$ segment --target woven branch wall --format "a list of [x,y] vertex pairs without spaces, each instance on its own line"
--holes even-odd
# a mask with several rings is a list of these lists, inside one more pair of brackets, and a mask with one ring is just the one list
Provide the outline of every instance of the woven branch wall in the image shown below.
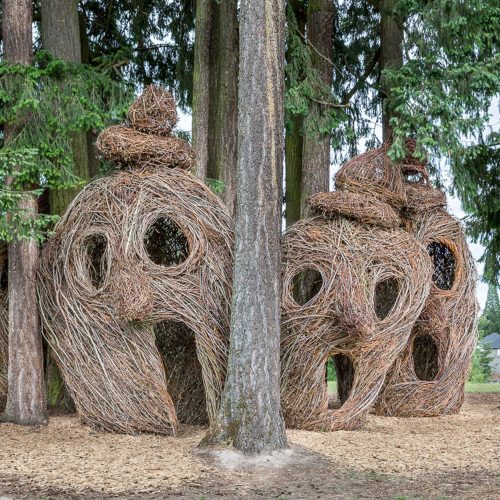
[[[70,393],[83,420],[106,430],[131,433],[141,431],[175,434],[178,423],[205,424],[216,415],[224,382],[228,343],[233,234],[231,220],[222,202],[200,181],[185,169],[187,158],[192,167],[194,154],[187,144],[168,135],[176,120],[173,98],[161,89],[149,86],[128,112],[130,125],[138,128],[112,127],[101,134],[97,143],[104,157],[124,168],[92,182],[76,197],[56,227],[55,234],[43,251],[39,274],[39,300],[45,336],[53,351]],[[138,143],[138,137],[148,144],[147,155]]]
[[[409,156],[397,166],[390,161],[385,148],[380,148],[355,157],[341,168],[336,177],[337,192],[315,194],[308,202],[315,216],[296,223],[287,230],[283,239],[283,267],[282,397],[285,420],[289,427],[322,430],[355,429],[360,427],[371,409],[385,415],[416,416],[439,415],[458,411],[463,400],[464,385],[475,340],[475,271],[460,224],[445,211],[445,194],[431,187],[425,165],[412,157],[414,143],[408,142]],[[329,357],[333,357],[338,377],[338,392],[341,408],[329,409],[325,366]]]

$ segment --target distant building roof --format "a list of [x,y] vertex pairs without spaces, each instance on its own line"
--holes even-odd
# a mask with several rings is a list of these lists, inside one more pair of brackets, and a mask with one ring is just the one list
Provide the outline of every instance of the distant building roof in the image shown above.
[[493,333],[483,338],[482,342],[490,344],[492,349],[500,349],[500,334],[498,333]]

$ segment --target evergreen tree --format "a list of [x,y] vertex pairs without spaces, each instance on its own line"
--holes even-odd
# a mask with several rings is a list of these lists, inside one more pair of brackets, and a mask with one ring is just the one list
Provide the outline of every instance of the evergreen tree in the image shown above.
[[500,334],[500,304],[497,287],[493,285],[489,285],[487,298],[483,312],[479,320],[478,327],[479,337],[481,339],[492,333],[496,333]]
[[[43,370],[43,355],[36,294],[36,275],[38,260],[38,247],[36,239],[32,236],[22,240],[18,239],[10,242],[8,250],[9,324],[9,351],[7,400],[3,420],[24,425],[40,425],[46,421],[46,406]],[[30,0],[4,0],[2,22],[5,60],[21,67],[28,67],[32,61],[32,5]],[[29,191],[27,194],[21,193],[10,198],[11,209],[16,211],[20,221],[36,218],[37,208],[37,197],[30,191],[30,179],[23,176],[22,167],[17,163],[23,159],[12,149],[8,168],[0,168],[0,176],[7,186]],[[5,147],[2,151],[4,166],[6,157],[5,149],[10,148],[23,129],[28,117],[20,113],[6,124],[4,132]]]
[[236,232],[230,348],[227,377],[221,408],[219,426],[212,429],[213,438],[220,442],[231,442],[236,448],[248,453],[268,452],[286,447],[287,443],[280,399],[280,300],[281,296],[280,263],[281,198],[282,190],[283,145],[284,37],[285,14],[282,0],[242,0],[240,10],[240,56],[238,96],[238,152]]
[[486,344],[480,341],[473,353],[469,375],[469,381],[476,383],[486,383],[490,382],[492,371],[491,363],[492,357],[491,348]]

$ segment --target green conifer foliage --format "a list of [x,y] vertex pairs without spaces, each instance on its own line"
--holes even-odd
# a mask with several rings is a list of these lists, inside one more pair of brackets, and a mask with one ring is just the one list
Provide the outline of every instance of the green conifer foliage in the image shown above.
[[484,310],[479,320],[478,329],[480,339],[484,338],[492,333],[496,333],[500,334],[500,304],[497,286],[490,285]]

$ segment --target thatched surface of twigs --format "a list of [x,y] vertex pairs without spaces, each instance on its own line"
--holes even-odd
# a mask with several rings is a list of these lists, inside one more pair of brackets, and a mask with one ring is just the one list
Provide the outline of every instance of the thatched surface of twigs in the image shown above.
[[[436,209],[431,211],[415,214],[408,228],[411,233],[426,248],[431,244],[437,242],[446,246],[452,252],[454,259],[453,277],[445,282],[439,280],[439,273],[445,273],[438,262],[434,276],[434,280],[424,309],[415,324],[410,339],[390,371],[383,391],[376,405],[377,413],[392,416],[437,416],[459,412],[464,396],[464,385],[466,381],[472,353],[476,340],[476,327],[477,307],[475,295],[476,271],[460,223],[444,210]],[[433,345],[437,355],[422,346],[416,353],[418,340],[427,337]],[[420,380],[417,374],[422,375],[429,380]]]
[[372,196],[364,194],[354,193],[347,191],[333,191],[335,192],[318,193],[310,197],[308,203],[313,212],[324,216],[341,215],[354,219],[367,224],[390,228],[398,227],[400,224],[400,218],[394,209],[389,205]]
[[161,87],[153,85],[149,85],[145,89],[141,96],[136,99],[131,106],[127,115],[129,123],[135,129],[147,133],[158,135],[168,135],[175,126],[178,120],[175,100],[171,93]]
[[[353,429],[361,426],[368,411],[373,408],[380,414],[406,416],[432,416],[456,412],[462,404],[466,377],[475,340],[476,305],[475,300],[475,270],[460,224],[442,208],[446,205],[445,194],[431,186],[425,163],[411,156],[416,144],[409,140],[410,154],[399,164],[394,164],[387,156],[387,145],[353,158],[341,168],[336,177],[337,193],[320,193],[310,198],[313,210],[323,215],[299,221],[286,231],[283,241],[283,284],[282,385],[283,409],[287,425],[307,429]],[[354,367],[354,380],[337,382],[343,390],[351,388],[341,409],[332,412],[328,407],[325,363],[331,355],[350,359]],[[322,277],[311,289],[318,294],[303,303],[294,298],[294,278],[306,269],[316,270]],[[398,210],[401,227],[387,228],[386,203]],[[369,217],[367,206],[384,210]]]
[[337,173],[335,179],[335,186],[337,190],[346,191],[374,196],[398,209],[400,209],[406,202],[406,198],[405,189],[400,167],[392,162],[386,154],[389,147],[385,146],[380,148],[368,151],[362,154],[356,156],[344,164]]
[[[198,360],[204,386],[203,407],[191,410],[215,418],[224,381],[228,341],[232,248],[231,221],[223,204],[201,181],[183,170],[163,168],[119,171],[91,183],[76,197],[56,227],[55,236],[48,242],[41,256],[38,291],[44,334],[53,351],[70,393],[83,420],[95,426],[112,431],[133,433],[140,431],[176,434],[179,402],[172,397],[192,397],[181,385],[192,385],[192,373],[177,374],[179,366],[190,366]],[[196,349],[178,350],[168,360],[177,364],[175,356],[181,356],[179,365],[164,364],[155,340],[155,327],[161,323],[171,321],[181,323],[194,332]],[[163,238],[163,229],[151,232],[161,221],[165,232],[177,230],[177,238]],[[168,379],[177,372],[175,394],[169,394]],[[172,265],[154,263],[159,258],[170,258]],[[193,416],[185,412],[179,416],[187,422]],[[188,242],[182,246],[182,234]],[[183,353],[192,358],[182,359]]]
[[[423,308],[430,286],[431,266],[426,250],[402,229],[390,229],[362,224],[337,215],[331,219],[316,217],[299,221],[286,231],[283,241],[283,266],[282,402],[285,419],[289,427],[320,430],[354,429],[360,426],[373,405],[384,382],[386,374],[408,341],[414,321]],[[328,357],[342,353],[351,359],[355,370],[354,382],[349,397],[339,411],[329,411],[325,367]],[[304,305],[299,305],[293,295],[293,278],[307,267],[321,272],[322,284],[317,294]],[[398,291],[396,302],[385,306],[387,314],[383,319],[377,318],[377,311],[386,299],[377,292],[377,283],[393,283]]]
[[119,166],[130,169],[155,167],[162,168],[168,167],[186,169],[192,168],[195,162],[195,152],[183,139],[171,136],[162,137],[146,133],[120,125],[116,125],[105,129],[99,136],[97,140],[97,146],[102,155],[106,160]]

